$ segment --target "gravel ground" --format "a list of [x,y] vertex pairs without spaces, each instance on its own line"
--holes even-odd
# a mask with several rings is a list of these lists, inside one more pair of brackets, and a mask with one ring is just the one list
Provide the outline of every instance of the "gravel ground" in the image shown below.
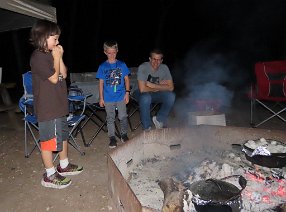
[[[23,114],[15,112],[13,109],[8,112],[0,112],[0,155],[1,159],[0,168],[0,205],[1,211],[115,211],[107,190],[107,155],[109,150],[107,134],[101,131],[90,147],[83,147],[81,139],[78,140],[86,154],[82,156],[72,148],[70,148],[69,155],[70,161],[84,166],[84,172],[77,176],[72,176],[72,185],[65,189],[60,190],[43,188],[40,183],[41,178],[44,171],[39,151],[36,149],[29,158],[24,158],[24,129]],[[232,102],[232,106],[225,113],[227,125],[232,126],[250,127],[249,123],[250,111],[250,101],[242,95],[237,95]],[[172,111],[169,121],[169,127],[186,125],[188,120],[180,115],[176,111]],[[274,119],[259,128],[286,130],[286,124],[284,124],[278,119]],[[96,128],[92,122],[89,122],[84,131],[87,140],[91,138]],[[142,132],[141,127],[134,132],[129,133],[130,139]],[[138,113],[132,118],[135,123],[139,120]]]

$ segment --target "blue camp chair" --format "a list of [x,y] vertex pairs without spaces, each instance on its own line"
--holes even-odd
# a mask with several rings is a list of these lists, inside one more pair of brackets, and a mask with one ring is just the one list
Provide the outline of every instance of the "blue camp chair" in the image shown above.
[[[37,147],[39,151],[41,151],[39,143],[39,139],[37,134],[38,130],[38,122],[33,109],[33,104],[32,81],[32,74],[30,70],[22,75],[23,81],[24,92],[23,96],[19,99],[19,107],[24,114],[25,134],[24,144],[25,146],[25,157],[28,158]],[[80,133],[84,144],[85,140],[82,130],[81,124],[85,118],[85,116],[82,111],[80,114],[76,114],[71,117],[67,117],[68,124],[70,129],[69,132],[68,143],[74,147],[81,155],[85,154],[81,149],[79,144],[77,143],[76,138],[77,134]],[[74,101],[78,102],[80,98],[84,101],[87,99],[84,97],[76,97],[72,98],[68,97],[68,101]],[[33,146],[31,151],[28,146],[29,144],[28,137],[29,133],[33,139]],[[55,161],[57,154],[54,159]],[[85,104],[85,102],[82,103]]]
[[[39,140],[35,133],[38,131],[38,125],[36,117],[33,112],[33,99],[31,98],[25,98],[24,95],[20,98],[19,103],[19,107],[24,114],[24,119],[23,117],[24,123],[24,128],[25,136],[24,140],[25,152],[25,157],[28,158],[37,147],[40,152]],[[32,149],[30,150],[29,151],[28,142],[28,134],[29,132],[32,137],[33,141],[34,144]]]
[[[33,107],[33,103],[32,82],[32,74],[30,70],[22,75],[24,92],[23,96],[20,98],[19,103],[19,107],[24,114],[24,119],[23,117],[24,122],[24,126],[25,136],[24,140],[25,152],[25,157],[28,158],[37,147],[40,152],[39,140],[36,135],[36,131],[38,131],[38,126],[36,117],[34,114]],[[30,150],[29,151],[28,142],[28,132],[32,136],[34,145],[32,149]]]

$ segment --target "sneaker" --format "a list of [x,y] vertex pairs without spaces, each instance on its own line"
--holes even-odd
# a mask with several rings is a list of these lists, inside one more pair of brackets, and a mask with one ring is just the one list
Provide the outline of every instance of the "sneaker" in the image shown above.
[[123,134],[121,137],[121,142],[124,143],[128,141],[129,139],[127,135],[128,134]]
[[111,137],[110,138],[109,148],[113,148],[117,147],[117,141],[115,137],[113,136]]
[[62,169],[59,164],[57,167],[57,170],[60,175],[64,176],[71,175],[75,175],[79,174],[83,171],[83,167],[81,166],[76,165],[69,163],[67,167],[63,169]]
[[71,180],[68,178],[61,175],[57,172],[54,173],[54,174],[48,177],[47,178],[47,173],[44,174],[42,179],[41,182],[42,186],[51,188],[62,189],[67,187],[71,184]]
[[153,115],[152,119],[154,124],[157,130],[158,129],[162,129],[163,127],[163,123],[158,121],[155,115],[154,117]]
[[147,132],[151,131],[151,126],[146,129],[143,130],[146,132]]

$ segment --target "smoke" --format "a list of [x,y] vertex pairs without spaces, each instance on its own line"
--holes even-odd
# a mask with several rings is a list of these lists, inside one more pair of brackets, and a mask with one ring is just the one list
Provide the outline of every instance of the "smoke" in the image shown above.
[[202,50],[198,51],[193,50],[189,52],[183,62],[175,68],[175,73],[185,73],[181,76],[174,76],[181,81],[180,82],[179,93],[175,107],[176,114],[180,117],[186,117],[186,113],[193,111],[201,111],[203,107],[198,107],[197,102],[205,102],[205,106],[202,110],[217,109],[221,112],[226,112],[231,106],[232,101],[236,89],[244,80],[243,71],[236,66],[235,63],[231,57],[231,55],[225,56],[221,54],[213,53],[208,53]]

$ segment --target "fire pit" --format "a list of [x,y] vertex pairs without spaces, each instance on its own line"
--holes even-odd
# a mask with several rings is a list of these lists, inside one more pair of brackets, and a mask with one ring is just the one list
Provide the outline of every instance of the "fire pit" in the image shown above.
[[[231,153],[234,151],[231,144],[242,144],[247,140],[252,139],[254,140],[262,137],[275,139],[281,141],[286,138],[286,133],[282,131],[235,127],[209,126],[202,125],[189,128],[177,128],[157,130],[143,133],[127,142],[126,144],[115,149],[108,154],[108,188],[112,199],[118,211],[132,212],[137,211],[148,211],[153,212],[161,210],[165,201],[163,192],[160,188],[158,184],[162,179],[174,176],[179,180],[186,183],[187,176],[203,164],[211,165],[212,169],[216,169],[216,164],[222,164],[227,167],[222,160],[226,152]],[[246,187],[244,196],[249,195],[250,203],[257,204],[261,204],[254,196],[260,196],[256,192],[248,193],[251,191]],[[257,181],[253,184],[261,183],[260,179],[250,169],[249,173],[244,176],[248,181],[254,177]],[[280,184],[278,196],[285,195],[282,199],[286,197],[285,191],[284,184]],[[221,178],[231,174],[225,171],[220,176],[216,176]],[[243,168],[248,169],[252,164],[247,162]],[[193,178],[201,175],[193,176],[192,180],[200,180]],[[269,203],[270,199],[262,199]],[[212,163],[203,161],[214,161]],[[149,185],[145,182],[149,180]],[[261,196],[263,198],[269,198],[265,196]],[[265,173],[265,170],[260,171]]]

